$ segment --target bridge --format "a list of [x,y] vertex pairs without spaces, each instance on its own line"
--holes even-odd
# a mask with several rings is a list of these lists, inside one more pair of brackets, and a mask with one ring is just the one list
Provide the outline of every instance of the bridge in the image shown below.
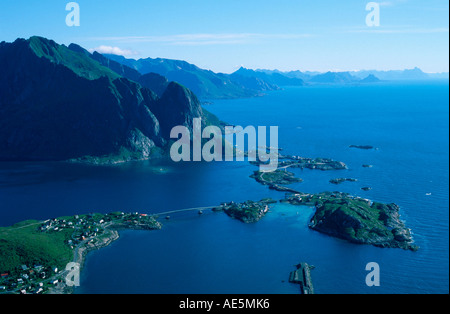
[[220,206],[215,205],[213,206],[208,206],[191,208],[175,210],[168,211],[157,213],[152,213],[148,215],[155,216],[161,216],[166,215],[183,212],[193,211],[197,211],[210,209],[215,208]]

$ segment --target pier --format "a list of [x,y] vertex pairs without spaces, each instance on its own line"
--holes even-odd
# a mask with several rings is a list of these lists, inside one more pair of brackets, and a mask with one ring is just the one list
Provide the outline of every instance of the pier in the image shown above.
[[297,284],[301,285],[300,286],[300,290],[301,294],[314,294],[314,290],[310,273],[310,270],[314,268],[314,267],[309,265],[306,263],[301,263],[296,266],[297,270],[293,271],[290,273],[289,282]]

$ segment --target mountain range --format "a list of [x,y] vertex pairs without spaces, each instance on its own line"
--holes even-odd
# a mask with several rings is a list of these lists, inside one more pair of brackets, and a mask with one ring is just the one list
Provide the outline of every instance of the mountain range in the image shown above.
[[104,55],[109,59],[133,69],[145,75],[151,73],[157,73],[167,78],[171,81],[176,81],[192,90],[200,99],[212,99],[235,98],[259,96],[266,92],[281,89],[286,86],[301,86],[315,84],[360,84],[376,83],[381,81],[404,80],[420,80],[444,78],[448,78],[448,73],[439,73],[433,74],[425,73],[418,68],[403,70],[387,71],[367,70],[342,72],[330,71],[325,73],[305,71],[292,71],[284,72],[276,70],[247,69],[243,67],[230,74],[218,73],[200,68],[185,61],[158,58],[154,59],[150,58],[136,60],[114,55]]
[[135,70],[106,58],[99,54],[92,54],[77,45],[65,46],[41,37],[31,37],[29,40],[18,39],[12,43],[0,42],[0,67],[2,71],[0,78],[0,160],[83,160],[97,163],[125,161],[135,159],[144,159],[164,154],[170,141],[169,132],[174,125],[185,125],[191,129],[193,118],[202,118],[204,125],[208,124],[209,119],[217,119],[201,107],[199,100],[192,91],[157,74],[142,75]]

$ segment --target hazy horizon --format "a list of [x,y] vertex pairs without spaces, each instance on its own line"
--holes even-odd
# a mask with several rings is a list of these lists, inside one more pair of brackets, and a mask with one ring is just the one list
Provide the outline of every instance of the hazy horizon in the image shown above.
[[381,71],[419,68],[426,73],[449,73],[449,33],[448,2],[443,0],[431,0],[426,2],[417,0],[394,0],[379,2],[379,24],[370,26],[366,21],[371,12],[366,7],[371,1],[355,0],[340,2],[329,0],[312,2],[285,0],[250,0],[244,1],[230,0],[154,1],[136,0],[132,2],[99,0],[95,1],[79,0],[74,2],[79,6],[79,26],[68,26],[65,19],[73,11],[65,9],[69,1],[48,0],[44,2],[30,1],[25,7],[21,1],[4,2],[0,14],[0,39],[7,41],[39,35],[67,45],[73,42],[87,49],[95,49],[102,53],[113,53],[136,59],[148,57],[183,60],[214,72],[230,73],[242,66],[252,69],[277,69],[281,71],[299,70],[324,72],[331,71],[377,70]]

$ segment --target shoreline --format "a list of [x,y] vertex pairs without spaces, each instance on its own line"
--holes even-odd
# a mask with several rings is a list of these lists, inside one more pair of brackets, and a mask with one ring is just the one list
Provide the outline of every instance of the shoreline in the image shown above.
[[[120,239],[120,231],[125,230],[148,230],[146,231],[160,230],[162,226],[158,221],[158,227],[154,228],[136,227],[127,227],[123,224],[113,224],[109,226],[105,227],[105,231],[107,230],[109,234],[105,239],[104,237],[100,243],[93,244],[90,239],[84,240],[88,242],[81,246],[74,249],[74,257],[73,262],[80,265],[79,271],[81,272],[79,274],[81,278],[81,273],[85,265],[86,259],[88,254],[94,251],[100,250],[109,246],[114,242]],[[74,287],[69,287],[62,280],[57,286],[49,290],[49,294],[73,294],[75,289]],[[66,275],[66,271],[59,277],[65,278],[67,274]]]
[[[32,221],[28,224],[19,223],[9,227],[2,227],[0,231],[8,236],[14,234],[26,237],[13,248],[10,254],[16,254],[16,250],[26,254],[21,261],[6,260],[2,263],[9,263],[11,267],[2,270],[2,282],[4,286],[2,294],[25,294],[30,293],[37,294],[41,293],[56,294],[72,294],[75,288],[67,285],[67,276],[71,273],[72,269],[66,269],[72,263],[78,265],[79,275],[84,267],[87,255],[91,252],[107,247],[119,239],[121,230],[161,230],[162,224],[153,217],[145,214],[134,213],[126,214],[122,212],[116,212],[107,214],[90,214],[56,218],[43,221]],[[30,238],[48,242],[46,248],[52,252],[53,258],[57,258],[59,265],[62,269],[58,270],[54,263],[51,255],[42,258],[48,258],[47,262],[35,260],[34,256],[43,249],[33,243],[28,243]],[[29,255],[31,259],[28,263],[23,261],[28,260]]]
[[[419,248],[414,244],[411,231],[400,218],[397,204],[384,204],[338,192],[324,192],[316,194],[308,194],[302,193],[298,194],[286,193],[286,197],[279,200],[266,198],[256,202],[248,201],[241,203],[228,202],[215,207],[209,207],[212,212],[222,212],[231,218],[247,224],[256,223],[264,217],[269,211],[270,205],[287,203],[294,206],[298,205],[315,207],[315,212],[308,225],[309,228],[332,237],[344,239],[351,243],[371,245],[382,248],[400,248],[407,250],[415,251]],[[160,216],[156,214],[150,215],[135,213],[128,214],[120,213],[111,213],[109,214],[90,214],[82,216],[75,215],[71,217],[79,222],[85,219],[92,219],[103,224],[101,233],[84,238],[72,248],[72,257],[71,262],[77,263],[81,274],[85,266],[86,259],[89,253],[109,246],[120,238],[120,230],[142,230],[153,231],[162,229],[162,224],[156,220]],[[376,224],[378,229],[393,227],[393,235],[377,233],[375,238],[370,234],[366,237],[356,237],[340,231],[328,228],[326,222],[330,218],[333,225],[341,220],[335,220],[335,212],[341,212],[340,216],[344,222],[352,221],[352,224],[359,228],[356,234],[364,233],[367,225]],[[41,282],[53,282],[52,286],[41,293],[56,294],[73,294],[76,288],[68,286],[65,280],[69,272],[65,269],[54,274],[50,278],[34,282],[30,280],[30,285],[35,285]],[[71,218],[57,219],[30,223],[24,226],[16,226],[17,229],[34,227],[39,224],[41,230],[50,224],[52,230],[43,232],[52,232]],[[386,216],[383,221],[370,217],[366,220],[357,221],[353,212],[356,207],[365,210],[373,210]],[[74,234],[79,233],[79,229],[86,230],[86,225],[80,225],[75,229],[71,229]],[[96,227],[95,231],[101,226],[95,222],[91,222],[87,228]],[[8,293],[19,293],[19,289],[4,291]],[[328,211],[329,206],[333,207],[330,215]],[[109,222],[104,222],[104,218],[108,216]],[[142,218],[147,222],[141,223]]]

